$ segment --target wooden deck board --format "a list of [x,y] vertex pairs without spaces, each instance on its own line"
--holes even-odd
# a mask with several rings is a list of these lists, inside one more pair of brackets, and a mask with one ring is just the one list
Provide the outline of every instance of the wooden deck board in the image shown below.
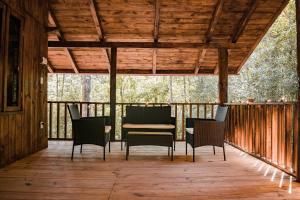
[[[293,182],[291,195],[288,191],[289,187],[289,177],[285,176],[283,186],[279,188],[281,172],[277,174],[274,182],[270,181],[274,170],[272,167],[267,176],[263,176],[268,166],[259,167],[264,163],[244,154],[230,146],[226,146],[228,161],[224,162],[221,149],[217,149],[215,157],[211,147],[198,148],[196,152],[196,163],[191,162],[191,156],[185,156],[184,151],[184,143],[178,142],[173,163],[167,156],[167,148],[161,147],[132,147],[129,161],[125,161],[125,151],[121,152],[119,143],[112,143],[112,152],[107,155],[107,161],[102,161],[102,148],[90,145],[84,146],[82,156],[79,152],[79,148],[76,149],[74,161],[70,161],[71,147],[72,142],[57,142],[51,141],[46,149],[4,168],[0,169],[0,199],[99,199],[172,199],[176,198],[187,199],[300,199],[300,184]],[[191,155],[191,148],[189,153]]]

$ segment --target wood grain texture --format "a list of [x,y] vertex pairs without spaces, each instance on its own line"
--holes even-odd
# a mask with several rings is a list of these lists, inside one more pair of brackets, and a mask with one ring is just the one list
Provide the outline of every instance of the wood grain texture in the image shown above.
[[[299,183],[292,183],[292,194],[288,194],[289,177],[284,177],[282,189],[278,187],[281,173],[277,173],[274,182],[270,182],[273,172],[272,167],[266,177],[263,175],[268,166],[263,166],[262,171],[257,171],[261,164],[254,166],[256,160],[248,156],[244,157],[240,152],[227,145],[226,148],[228,160],[224,162],[221,148],[217,148],[214,156],[212,147],[201,147],[196,150],[197,162],[193,163],[191,156],[185,156],[184,143],[178,141],[174,161],[170,161],[167,155],[167,147],[132,147],[130,161],[125,161],[125,153],[120,151],[118,142],[112,144],[112,152],[108,154],[106,162],[101,159],[103,148],[90,145],[83,145],[83,154],[76,153],[73,163],[70,159],[72,142],[49,142],[49,148],[0,170],[0,195],[2,200],[20,199],[24,200],[47,199],[86,199],[175,199],[259,199],[264,200],[299,199],[300,191]],[[187,154],[192,155],[190,147]],[[74,149],[78,152],[79,148]]]
[[[24,41],[22,54],[23,58],[23,66],[22,89],[23,93],[22,108],[20,112],[0,112],[0,167],[6,165],[42,149],[47,147],[47,128],[46,130],[47,121],[47,67],[40,65],[43,56],[47,58],[47,33],[45,27],[47,27],[47,4],[37,0],[27,0],[23,1],[5,1],[7,8],[22,15],[24,20],[24,27],[23,31]],[[40,130],[40,122],[45,122],[44,128]],[[43,84],[41,84],[41,77],[43,80]],[[1,92],[0,98],[3,98],[2,93]]]
[[[95,15],[97,14],[101,22],[99,27],[105,35],[105,41],[114,43],[125,42],[131,43],[131,46],[124,46],[121,48],[156,48],[152,45],[132,44],[133,42],[144,43],[156,42],[173,44],[173,48],[177,49],[184,48],[207,48],[205,42],[209,41],[209,44],[215,48],[210,51],[217,51],[216,48],[225,47],[229,49],[229,74],[237,74],[264,35],[287,4],[289,0],[266,0],[262,1],[244,0],[239,1],[235,0],[207,0],[203,1],[195,0],[143,0],[133,1],[121,0],[117,1],[113,0],[93,0],[95,9],[91,11],[90,0],[74,1],[66,1],[56,0],[49,3],[53,9],[61,30],[67,41],[89,41],[91,42],[99,40],[99,29],[95,25]],[[180,63],[163,63],[164,67],[169,73],[181,74],[179,71],[194,75],[196,62],[190,63],[184,60]],[[107,58],[109,56],[106,51],[101,52],[100,60],[96,55],[84,59],[95,67],[91,70],[96,73],[100,70],[109,68]],[[217,57],[211,53],[207,53],[202,64],[198,69],[214,74],[218,74],[217,67]],[[151,67],[152,65],[145,66],[142,59],[152,59],[145,56],[141,57],[131,57],[130,60],[135,60],[135,64],[120,67],[127,73],[140,74],[138,69]],[[55,69],[60,69],[54,72],[62,72],[70,69],[70,65],[55,65],[56,62],[61,63],[64,61],[61,55],[54,53],[57,49],[49,48],[49,57]],[[48,32],[48,41],[56,41],[55,32]],[[87,43],[83,46],[96,48],[102,45],[100,43]],[[83,61],[82,64],[78,64],[79,71],[85,71],[86,65]],[[119,58],[117,67],[119,70],[119,63],[125,63],[127,58]],[[179,46],[183,43],[189,44],[196,43],[203,45]],[[182,56],[180,51],[173,53],[173,57],[178,57]],[[146,70],[144,74],[153,74],[153,70]],[[53,20],[49,19],[48,27],[52,27]],[[192,57],[196,57],[199,52],[193,52]],[[157,58],[157,70],[161,64]],[[87,48],[83,51],[90,52],[92,48]],[[237,40],[234,47],[231,42]],[[105,47],[111,48],[112,44]],[[206,61],[211,62],[206,66]],[[139,68],[134,70],[131,68]]]
[[[296,19],[297,37],[297,68],[298,80],[300,84],[300,78],[299,80],[300,74],[300,14],[299,16],[300,8],[300,1],[298,0],[295,1],[296,5]],[[297,128],[295,132],[296,132],[296,138],[298,142],[298,149],[295,151],[297,152],[296,156],[298,159],[298,165],[296,166],[298,170],[297,176],[299,183],[300,181],[300,136],[300,131],[299,127],[300,123],[300,85],[298,85],[298,103],[297,108],[298,114],[296,115],[297,119]]]
[[219,49],[218,52],[218,59],[219,77],[219,82],[218,86],[219,94],[219,103],[222,104],[227,103],[228,101],[228,50],[226,49]]

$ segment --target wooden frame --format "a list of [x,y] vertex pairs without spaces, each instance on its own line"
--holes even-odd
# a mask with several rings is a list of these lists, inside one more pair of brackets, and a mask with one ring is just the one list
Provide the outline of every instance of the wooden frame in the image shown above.
[[[3,94],[4,88],[3,89],[4,81],[4,66],[5,66],[3,61],[5,57],[4,45],[5,37],[5,29],[6,25],[5,21],[6,15],[6,7],[1,1],[0,3],[0,8],[2,9],[2,13],[0,13],[2,16],[2,27],[0,27],[0,76],[0,94]],[[3,111],[3,98],[0,98],[0,112]],[[1,48],[2,47],[4,48]]]
[[[23,91],[23,47],[24,41],[23,37],[24,25],[24,19],[22,15],[17,12],[10,9],[6,11],[5,28],[5,41],[4,48],[5,53],[4,62],[5,62],[4,67],[4,76],[3,81],[4,79],[3,90],[3,111],[5,112],[22,111],[23,99],[22,95]],[[19,55],[19,72],[18,93],[19,97],[17,106],[8,106],[7,103],[7,83],[8,63],[8,55],[7,55],[9,40],[9,24],[10,16],[16,17],[16,18],[20,20],[21,26],[20,30],[21,30],[20,34]]]

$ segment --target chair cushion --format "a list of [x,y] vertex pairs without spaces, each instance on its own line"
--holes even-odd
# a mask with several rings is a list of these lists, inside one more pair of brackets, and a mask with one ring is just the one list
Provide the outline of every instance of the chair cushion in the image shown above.
[[173,136],[173,134],[169,132],[134,132],[130,131],[129,133],[128,131],[128,135],[166,135]]
[[174,129],[175,127],[175,125],[171,124],[136,124],[126,123],[121,127],[129,129]]
[[146,107],[145,106],[143,116],[145,125],[146,124],[169,124],[171,121],[171,107],[169,106],[164,106],[162,107]]
[[137,123],[139,124],[144,123],[143,117],[144,107],[134,106],[127,106],[126,109],[126,115],[127,121]]

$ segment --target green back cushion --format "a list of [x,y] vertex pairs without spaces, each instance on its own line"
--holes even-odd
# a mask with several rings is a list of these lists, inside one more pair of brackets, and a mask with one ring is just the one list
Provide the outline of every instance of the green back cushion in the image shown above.
[[171,108],[170,106],[158,107],[145,107],[131,106],[127,106],[126,109],[126,116],[128,123],[147,124],[169,124],[171,121]]

